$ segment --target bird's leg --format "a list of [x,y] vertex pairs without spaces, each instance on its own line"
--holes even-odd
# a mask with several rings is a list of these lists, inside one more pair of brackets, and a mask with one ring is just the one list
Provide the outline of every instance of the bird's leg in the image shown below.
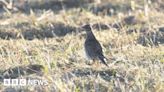
[[95,61],[95,59],[92,59],[91,62],[92,65],[94,65]]
[[100,66],[100,62],[96,61],[98,62],[94,62],[96,63],[96,68],[97,70]]
[[97,69],[99,66],[99,62],[95,62],[97,61],[94,59],[93,60],[94,69],[95,67]]
[[95,59],[92,59],[92,66],[96,65],[95,64]]
[[88,64],[89,62],[89,65],[93,65],[94,64],[94,60],[92,59],[93,60],[89,60]]
[[86,63],[87,65],[91,65],[90,62],[90,60],[87,60]]

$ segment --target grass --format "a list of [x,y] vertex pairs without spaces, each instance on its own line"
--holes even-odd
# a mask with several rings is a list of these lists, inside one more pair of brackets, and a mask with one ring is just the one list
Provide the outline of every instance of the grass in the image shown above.
[[[163,26],[163,12],[161,12],[159,6],[155,6],[158,1],[150,4],[148,8],[152,12],[145,12],[144,10],[143,1],[135,2],[136,5],[134,10],[129,12],[136,17],[135,24],[131,25],[124,23],[124,18],[129,16],[127,8],[119,10],[118,6],[126,5],[131,2],[127,0],[118,0],[111,2],[116,12],[113,14],[107,12],[103,13],[107,7],[100,11],[92,12],[93,3],[89,3],[86,5],[76,6],[76,8],[68,5],[66,8],[56,11],[55,9],[49,10],[38,10],[34,8],[29,14],[18,12],[9,14],[5,12],[0,15],[4,17],[0,21],[0,58],[1,65],[0,72],[17,66],[25,66],[31,64],[40,64],[45,67],[43,76],[35,74],[23,76],[19,78],[29,78],[44,79],[48,81],[48,85],[44,86],[36,86],[14,87],[7,87],[0,83],[0,90],[5,92],[6,90],[18,91],[22,90],[26,92],[51,92],[83,92],[81,91],[101,92],[164,92],[164,78],[164,52],[163,54],[164,47],[162,42],[164,36],[161,30],[162,35],[158,36],[158,45],[156,45],[151,37],[152,32],[160,32],[158,29]],[[98,27],[93,28],[94,34],[101,44],[105,55],[109,59],[107,63],[111,65],[109,69],[100,63],[98,67],[94,65],[87,65],[88,60],[86,59],[83,46],[85,39],[85,31],[80,30],[80,26],[85,24],[90,23],[94,25],[98,25]],[[122,27],[118,27],[111,26],[118,23],[121,23]],[[104,7],[103,1],[95,7]],[[147,31],[142,32],[142,28]],[[105,26],[107,28],[103,28],[101,25]],[[113,65],[111,63],[118,61]],[[131,29],[133,32],[128,33]],[[144,35],[145,39],[140,36]],[[132,6],[128,6],[126,7],[132,8]],[[65,1],[64,5],[67,5]]]

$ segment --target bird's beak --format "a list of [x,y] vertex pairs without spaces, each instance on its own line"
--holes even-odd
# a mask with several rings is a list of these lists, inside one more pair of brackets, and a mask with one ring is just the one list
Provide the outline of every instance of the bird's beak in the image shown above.
[[85,25],[83,25],[82,24],[81,29],[85,29]]
[[85,30],[85,25],[84,25],[79,28],[83,31]]

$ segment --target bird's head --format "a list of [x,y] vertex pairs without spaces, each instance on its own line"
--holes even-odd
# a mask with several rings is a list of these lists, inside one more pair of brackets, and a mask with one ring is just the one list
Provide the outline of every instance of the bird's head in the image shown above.
[[91,31],[92,29],[90,24],[85,24],[87,25],[82,25],[84,26],[80,27],[86,31]]

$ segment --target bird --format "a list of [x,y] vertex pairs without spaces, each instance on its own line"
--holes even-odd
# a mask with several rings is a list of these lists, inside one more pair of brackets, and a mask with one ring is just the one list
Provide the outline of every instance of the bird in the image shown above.
[[87,25],[83,25],[82,28],[82,29],[86,31],[86,39],[84,43],[85,52],[88,58],[94,61],[92,62],[95,62],[95,60],[100,60],[104,65],[108,67],[108,64],[104,61],[107,60],[108,60],[103,54],[102,48],[99,42],[94,35],[92,31],[92,28],[90,24],[85,24]]

